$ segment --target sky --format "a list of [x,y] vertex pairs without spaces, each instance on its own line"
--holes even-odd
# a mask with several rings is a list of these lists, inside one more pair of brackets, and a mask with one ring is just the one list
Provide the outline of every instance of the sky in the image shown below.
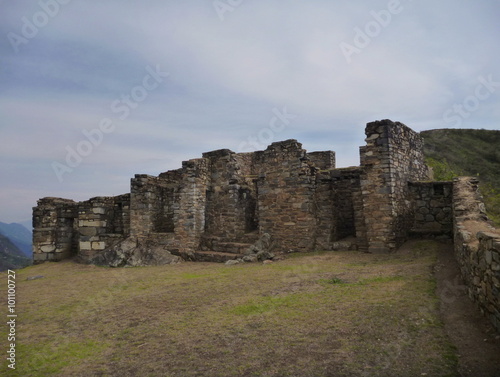
[[500,0],[438,0],[337,0],[142,0],[0,0],[0,222],[30,222],[33,205],[42,197],[61,197],[81,201],[97,196],[112,196],[130,192],[130,179],[136,174],[156,174],[181,167],[182,161],[201,157],[203,152],[224,148],[239,152],[265,149],[271,142],[296,138],[307,151],[336,150],[338,167],[359,166],[359,146],[365,145],[365,123],[382,119],[399,121],[418,131],[440,128],[471,128],[500,129]]

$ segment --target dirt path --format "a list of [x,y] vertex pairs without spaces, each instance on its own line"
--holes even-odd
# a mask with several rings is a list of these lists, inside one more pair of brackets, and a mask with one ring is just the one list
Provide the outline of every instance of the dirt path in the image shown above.
[[461,377],[500,377],[500,336],[493,329],[486,318],[482,316],[478,309],[467,296],[465,288],[460,278],[459,266],[454,257],[452,245],[444,245],[438,257],[438,262],[435,268],[435,275],[437,279],[437,292],[441,300],[441,314],[447,334],[456,347],[459,357],[458,371]]

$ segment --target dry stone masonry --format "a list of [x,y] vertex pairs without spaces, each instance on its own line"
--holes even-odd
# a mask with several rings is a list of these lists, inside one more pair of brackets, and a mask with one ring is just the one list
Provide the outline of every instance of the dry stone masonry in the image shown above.
[[[366,128],[366,146],[360,148],[361,166],[339,169],[335,168],[335,152],[329,151],[308,153],[295,139],[271,144],[266,150],[249,153],[236,153],[227,149],[204,153],[202,158],[185,161],[180,169],[165,172],[158,176],[136,175],[131,181],[131,193],[115,197],[99,197],[78,203],[64,199],[46,198],[40,200],[34,210],[34,261],[59,260],[75,255],[80,262],[114,265],[137,265],[179,261],[172,255],[186,260],[223,261],[241,259],[249,248],[266,235],[270,236],[269,251],[274,253],[336,249],[347,244],[341,240],[348,238],[350,247],[370,252],[392,252],[407,239],[413,228],[426,225],[421,218],[424,210],[415,206],[417,197],[423,208],[433,205],[421,190],[412,189],[411,183],[428,179],[428,169],[424,162],[422,137],[401,123],[385,120],[369,123]],[[449,227],[449,204],[444,205],[441,212],[433,214],[433,222]]]
[[478,304],[483,314],[487,316],[495,328],[500,332],[500,230],[493,228],[487,218],[482,198],[478,190],[478,182],[477,178],[461,177],[455,179],[453,187],[454,237],[455,256],[459,263],[461,270],[461,274],[467,287],[469,297]]
[[367,144],[360,148],[360,167],[335,168],[335,152],[329,151],[308,153],[295,139],[271,144],[266,150],[249,153],[238,153],[225,149],[204,153],[201,158],[184,161],[180,169],[165,172],[158,176],[138,175],[131,179],[131,193],[114,197],[97,197],[81,202],[58,198],[42,198],[33,210],[33,247],[35,263],[73,258],[80,262],[118,267],[171,264],[185,260],[234,263],[271,260],[277,253],[348,249],[376,253],[392,252],[410,237],[454,238],[455,252],[470,296],[500,332],[500,232],[489,225],[475,178],[462,178],[449,182],[431,182],[423,153],[423,141],[420,135],[401,123],[384,120],[368,123],[365,130]]

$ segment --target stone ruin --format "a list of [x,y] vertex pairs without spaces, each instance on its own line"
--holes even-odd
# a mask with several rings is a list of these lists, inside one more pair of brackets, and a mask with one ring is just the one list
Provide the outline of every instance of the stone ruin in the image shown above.
[[228,260],[260,260],[271,257],[271,253],[302,252],[348,248],[373,253],[392,252],[411,236],[422,234],[452,235],[451,183],[429,182],[429,171],[424,161],[423,141],[420,135],[401,123],[384,120],[366,124],[366,145],[360,148],[360,167],[335,169],[335,152],[329,151],[308,153],[296,139],[273,143],[265,150],[248,153],[236,153],[226,149],[204,153],[202,157],[183,162],[180,169],[168,171],[157,176],[137,175],[131,179],[131,193],[114,197],[98,197],[81,202],[58,198],[42,198],[33,211],[33,235],[34,262],[53,261],[74,257],[80,262],[117,266],[163,264],[184,260],[224,262]]
[[432,237],[453,239],[456,257],[469,295],[500,332],[500,233],[488,221],[475,178],[462,177],[450,182],[433,182],[424,161],[422,137],[402,123],[384,120],[368,123],[366,127],[366,145],[360,148],[360,167],[335,169],[335,153],[331,151],[307,153],[295,139],[271,144],[266,150],[249,153],[236,153],[226,149],[206,153],[200,158],[183,162],[180,169],[165,172],[158,176],[138,175],[131,179],[131,193],[113,197],[97,197],[81,202],[58,198],[42,198],[33,210],[33,255],[35,263],[73,258],[79,262],[117,267],[170,264],[184,260],[235,263],[243,261],[265,261],[280,253],[355,249],[371,253],[386,253],[395,251],[403,242],[413,237],[425,238]]

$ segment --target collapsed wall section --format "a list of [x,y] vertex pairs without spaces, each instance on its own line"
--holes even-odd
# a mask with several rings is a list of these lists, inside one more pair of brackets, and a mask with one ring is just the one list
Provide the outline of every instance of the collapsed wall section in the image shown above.
[[78,239],[78,261],[85,263],[89,263],[96,255],[126,238],[130,232],[130,194],[120,195],[122,196],[110,197],[96,197],[86,201],[78,203],[78,216],[76,225],[76,231]]

